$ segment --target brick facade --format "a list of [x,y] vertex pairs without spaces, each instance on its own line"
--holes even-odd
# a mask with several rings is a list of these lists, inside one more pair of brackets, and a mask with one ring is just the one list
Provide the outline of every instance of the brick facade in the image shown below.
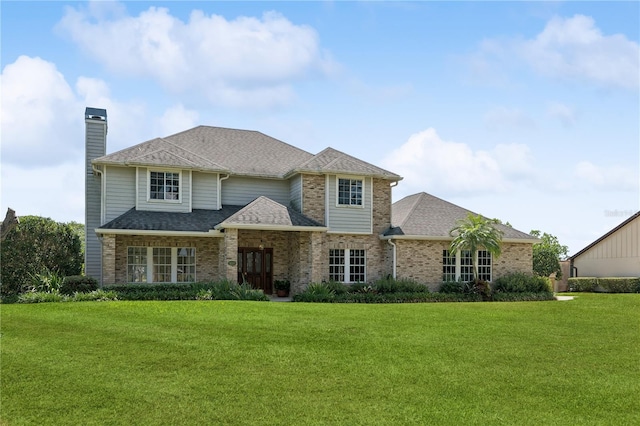
[[301,176],[302,180],[302,214],[324,225],[325,223],[325,195],[326,177],[323,175],[312,175],[304,174]]
[[[113,245],[109,239],[109,250],[105,244],[106,234],[103,238],[103,263],[104,267],[103,278],[103,284],[127,283],[127,247],[196,247],[196,277],[197,281],[217,280],[221,278],[219,266],[220,238],[152,236],[118,235],[113,237]],[[114,260],[112,267],[105,262],[112,253]],[[234,254],[234,259],[238,255]]]
[[[396,275],[398,279],[408,279],[427,284],[432,291],[436,291],[442,282],[443,264],[443,250],[448,250],[450,241],[408,240],[394,240],[397,248],[396,255]],[[532,273],[532,243],[503,243],[501,256],[493,260],[492,271],[492,276],[494,280],[499,277],[516,272]]]

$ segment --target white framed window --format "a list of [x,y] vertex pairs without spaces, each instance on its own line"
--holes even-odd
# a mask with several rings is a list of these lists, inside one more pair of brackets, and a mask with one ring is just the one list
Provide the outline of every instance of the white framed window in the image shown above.
[[155,283],[178,282],[196,282],[196,249],[193,247],[127,247],[127,282],[134,283]]
[[363,249],[330,249],[329,254],[329,276],[330,280],[346,283],[366,282],[366,251]]
[[450,282],[457,281],[456,276],[457,278],[456,271],[456,258],[455,254],[451,255],[449,251],[445,249],[443,252],[443,279],[442,277],[443,282]]
[[180,187],[181,177],[181,172],[175,171],[176,172],[162,171],[149,171],[148,178],[149,200],[180,201],[181,185]]
[[363,205],[364,182],[362,179],[342,178],[337,178],[337,206],[355,206],[362,207]]
[[[457,281],[468,282],[473,280],[473,269],[471,253],[469,250],[461,251],[454,255],[447,250],[443,250],[442,269],[443,282],[450,281]],[[476,258],[477,262],[479,279],[486,281],[492,281],[492,258],[491,253],[485,250],[479,250],[476,254]]]

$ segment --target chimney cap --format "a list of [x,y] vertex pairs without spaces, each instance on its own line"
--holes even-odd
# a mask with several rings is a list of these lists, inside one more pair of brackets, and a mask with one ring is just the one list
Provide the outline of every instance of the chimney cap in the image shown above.
[[107,113],[106,109],[87,107],[85,111],[85,119],[90,119],[106,121],[107,117]]

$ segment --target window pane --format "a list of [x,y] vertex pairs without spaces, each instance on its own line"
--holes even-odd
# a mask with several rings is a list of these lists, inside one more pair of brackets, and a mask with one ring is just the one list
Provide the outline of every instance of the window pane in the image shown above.
[[478,271],[479,279],[486,281],[492,281],[491,270],[491,264],[492,262],[491,253],[485,250],[479,250],[478,253]]
[[350,262],[350,282],[366,282],[365,273],[365,250],[358,250],[352,249],[349,256]]
[[345,249],[330,249],[329,254],[329,278],[333,281],[344,282],[344,277]]
[[153,248],[153,282],[171,282],[171,248]]
[[195,254],[196,252],[195,248],[189,248],[184,247],[178,248],[177,263],[177,282],[195,282],[196,280],[195,272],[196,260]]
[[128,247],[127,260],[127,281],[133,283],[142,283],[147,282],[147,247]]
[[473,268],[471,255],[470,251],[466,250],[461,252],[461,271],[460,280],[464,282],[468,282],[473,280]]

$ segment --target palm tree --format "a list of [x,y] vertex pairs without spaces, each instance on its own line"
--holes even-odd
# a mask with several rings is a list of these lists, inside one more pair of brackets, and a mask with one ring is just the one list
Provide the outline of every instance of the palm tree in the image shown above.
[[497,258],[501,253],[501,244],[503,232],[494,226],[494,225],[500,222],[495,219],[487,219],[480,215],[475,215],[470,212],[466,218],[458,221],[457,226],[450,230],[449,234],[453,237],[450,246],[450,253],[456,253],[459,251],[468,250],[471,254],[472,263],[474,278],[474,282],[478,282],[477,250],[481,248],[488,251],[492,256]]

